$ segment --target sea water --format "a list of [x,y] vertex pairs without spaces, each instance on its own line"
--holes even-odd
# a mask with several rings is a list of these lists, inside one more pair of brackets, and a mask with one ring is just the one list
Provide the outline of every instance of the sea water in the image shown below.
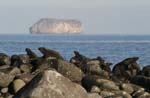
[[150,63],[150,36],[118,36],[112,35],[107,36],[101,35],[0,35],[0,52],[1,52],[5,53],[11,56],[13,54],[25,54],[25,48],[30,48],[36,53],[40,56],[43,55],[38,51],[38,47],[44,47],[48,48],[53,49],[60,52],[65,59],[68,60],[73,56],[73,51],[75,50],[88,57],[94,58],[95,57],[100,56],[109,61],[115,64],[121,61],[126,58],[135,56],[140,57],[139,61],[138,61],[142,66],[149,65]]

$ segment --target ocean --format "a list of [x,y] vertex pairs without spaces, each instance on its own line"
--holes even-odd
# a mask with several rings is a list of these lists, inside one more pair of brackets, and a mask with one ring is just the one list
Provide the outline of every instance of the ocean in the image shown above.
[[115,64],[121,61],[126,58],[135,56],[140,57],[139,61],[137,62],[142,66],[149,65],[150,63],[150,36],[130,36],[120,36],[114,35],[110,36],[102,35],[0,35],[0,52],[6,53],[10,56],[14,54],[25,54],[25,48],[30,48],[40,56],[43,55],[38,51],[38,47],[44,47],[48,48],[53,49],[60,52],[65,59],[68,60],[73,56],[73,52],[74,50],[78,51],[85,56],[93,58],[99,56],[103,57],[106,60],[111,62]]

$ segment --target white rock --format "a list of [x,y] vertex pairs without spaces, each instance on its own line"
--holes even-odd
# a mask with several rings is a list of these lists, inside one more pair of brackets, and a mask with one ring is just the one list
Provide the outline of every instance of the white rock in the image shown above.
[[40,20],[31,27],[30,28],[30,32],[34,34],[39,34],[48,33],[46,34],[52,33],[56,34],[61,33],[79,33],[83,32],[83,26],[80,21],[76,20],[74,20],[68,19],[70,20],[61,19],[45,18],[44,18]]

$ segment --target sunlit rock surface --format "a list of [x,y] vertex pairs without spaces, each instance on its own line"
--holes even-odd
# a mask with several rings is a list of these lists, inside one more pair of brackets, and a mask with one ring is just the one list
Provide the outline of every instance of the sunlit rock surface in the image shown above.
[[83,26],[81,22],[77,20],[73,20],[69,19],[71,20],[59,19],[48,18],[44,18],[42,19],[37,22],[31,27],[30,28],[30,32],[33,34],[58,34],[67,33],[72,34],[72,33],[74,34],[83,32]]
[[79,85],[70,81],[70,80],[63,76],[59,73],[55,71],[49,70],[47,70],[43,72],[45,73],[39,74],[23,88],[19,91],[16,94],[13,98],[101,98],[100,96],[96,94],[97,95],[92,95],[87,93],[86,90]]

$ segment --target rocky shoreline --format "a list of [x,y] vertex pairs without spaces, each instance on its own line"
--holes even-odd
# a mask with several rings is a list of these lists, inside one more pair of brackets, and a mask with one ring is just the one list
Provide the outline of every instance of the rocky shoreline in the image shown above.
[[109,67],[113,65],[111,62],[108,62],[101,57],[91,58],[87,57],[83,55],[77,51],[74,51],[74,56],[68,61],[64,60],[60,53],[54,50],[48,49],[40,46],[39,50],[43,55],[42,57],[38,57],[31,49],[25,48],[26,54],[21,54],[17,55],[15,54],[10,57],[4,53],[0,53],[0,98],[150,98],[150,65],[141,68],[139,64],[137,63],[138,57],[133,57],[125,59],[117,64],[113,66],[113,70]]

